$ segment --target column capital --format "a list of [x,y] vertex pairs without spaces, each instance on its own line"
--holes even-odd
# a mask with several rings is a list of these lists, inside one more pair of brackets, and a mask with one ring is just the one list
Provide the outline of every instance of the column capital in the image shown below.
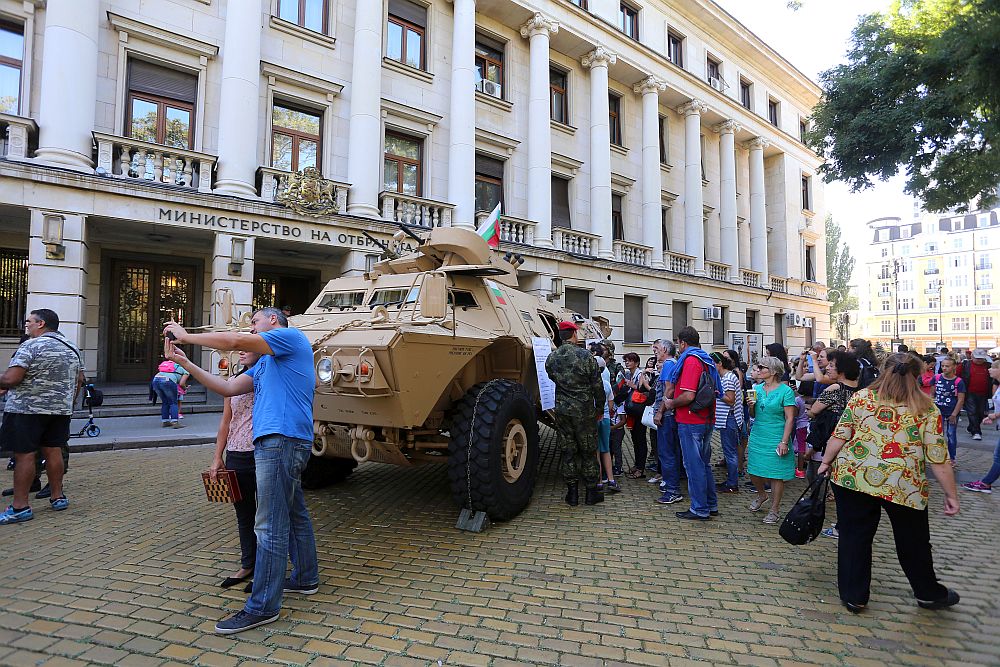
[[541,34],[548,35],[557,33],[560,27],[560,23],[547,17],[540,12],[536,12],[533,17],[524,23],[520,28],[520,33],[523,38],[529,38]]
[[756,137],[742,144],[745,149],[749,150],[753,150],[757,149],[762,150],[768,147],[770,144],[769,140],[762,137]]
[[581,58],[581,63],[585,68],[606,67],[616,63],[617,59],[617,55],[609,50],[602,46],[597,46],[595,49]]
[[635,93],[644,95],[648,93],[655,93],[666,90],[666,82],[653,76],[648,76],[648,77],[637,83],[633,86],[633,90]]
[[728,119],[712,127],[713,132],[721,134],[734,134],[742,129],[742,126],[737,122],[731,119]]
[[699,99],[692,99],[688,102],[681,105],[677,108],[678,113],[685,116],[699,115],[709,110],[708,105]]

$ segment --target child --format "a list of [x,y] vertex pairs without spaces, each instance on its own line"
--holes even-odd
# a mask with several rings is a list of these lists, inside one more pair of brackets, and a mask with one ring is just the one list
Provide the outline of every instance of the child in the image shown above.
[[806,440],[808,433],[809,421],[805,397],[812,397],[812,387],[803,382],[799,384],[799,390],[795,400],[797,411],[795,426],[795,444],[796,464],[795,477],[801,479],[806,477]]
[[956,375],[956,362],[949,357],[941,361],[941,374],[934,376],[934,402],[941,412],[948,450],[952,465],[956,466],[957,450],[957,421],[965,401],[966,391],[965,382]]
[[923,364],[923,371],[919,379],[919,381],[922,391],[933,398],[934,390],[934,370],[936,363],[936,359],[931,355],[925,355],[921,357]]

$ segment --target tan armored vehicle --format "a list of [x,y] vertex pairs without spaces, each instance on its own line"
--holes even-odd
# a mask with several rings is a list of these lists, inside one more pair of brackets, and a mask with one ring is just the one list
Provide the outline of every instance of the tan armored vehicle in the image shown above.
[[531,501],[539,455],[537,422],[541,409],[532,338],[544,338],[556,345],[558,322],[572,320],[581,327],[580,340],[607,337],[609,329],[535,296],[519,291],[515,265],[495,253],[476,232],[455,228],[436,228],[411,252],[402,257],[387,247],[388,257],[363,276],[331,280],[305,313],[291,318],[291,324],[306,333],[314,348],[317,385],[314,405],[315,437],[313,456],[303,478],[304,486],[315,487],[344,478],[359,462],[370,461],[406,466],[447,460],[452,495],[459,506],[501,521],[514,517]]

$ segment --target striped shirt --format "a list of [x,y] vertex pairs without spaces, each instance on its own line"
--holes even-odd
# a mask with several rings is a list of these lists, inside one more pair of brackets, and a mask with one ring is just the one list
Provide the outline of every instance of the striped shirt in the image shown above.
[[732,406],[728,405],[720,397],[716,401],[716,412],[715,429],[725,428],[730,412],[736,407],[734,415],[737,426],[741,426],[743,421],[742,398],[742,393],[739,380],[737,374],[731,371],[726,371],[721,377],[723,392],[733,391],[735,396],[735,401]]

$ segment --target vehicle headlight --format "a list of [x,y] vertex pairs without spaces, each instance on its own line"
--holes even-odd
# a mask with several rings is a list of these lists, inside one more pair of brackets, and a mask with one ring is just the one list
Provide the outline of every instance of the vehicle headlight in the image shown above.
[[333,375],[333,364],[331,359],[327,357],[323,357],[317,362],[316,369],[318,379],[325,384],[330,383]]

